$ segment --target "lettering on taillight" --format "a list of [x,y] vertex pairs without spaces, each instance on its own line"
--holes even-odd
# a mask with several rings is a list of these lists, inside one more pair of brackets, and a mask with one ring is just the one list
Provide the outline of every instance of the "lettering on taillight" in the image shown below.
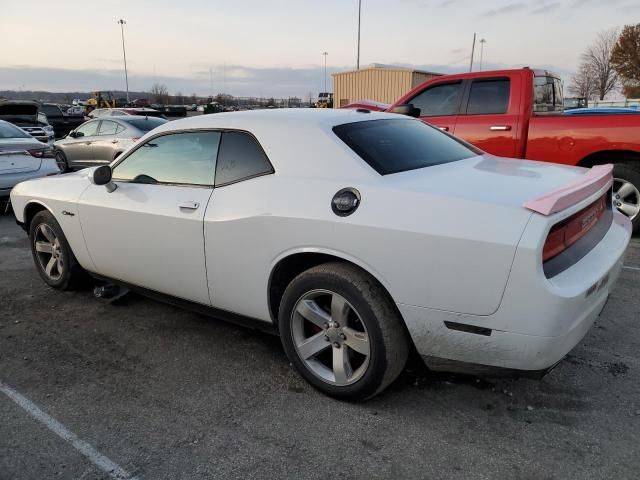
[[587,234],[598,222],[603,215],[606,209],[606,196],[602,196],[600,199],[559,223],[553,226],[548,235],[543,248],[543,263],[555,257],[570,247]]

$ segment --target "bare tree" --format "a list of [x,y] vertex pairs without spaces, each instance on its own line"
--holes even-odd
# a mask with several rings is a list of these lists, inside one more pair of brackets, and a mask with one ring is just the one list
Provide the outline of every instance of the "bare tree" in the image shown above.
[[596,81],[594,73],[589,64],[583,62],[580,66],[578,72],[574,74],[571,80],[571,83],[568,89],[570,93],[580,98],[584,98],[588,100],[592,99],[597,93]]
[[599,33],[594,43],[582,54],[582,60],[593,73],[596,86],[596,91],[600,100],[603,100],[606,95],[618,86],[618,75],[611,61],[611,55],[619,37],[618,29],[611,29]]
[[151,88],[151,93],[154,98],[154,103],[162,103],[166,102],[168,95],[168,89],[166,85],[157,83],[155,82]]

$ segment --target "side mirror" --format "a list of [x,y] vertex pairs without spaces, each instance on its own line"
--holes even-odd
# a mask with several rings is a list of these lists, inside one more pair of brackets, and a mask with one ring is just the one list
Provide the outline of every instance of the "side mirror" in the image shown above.
[[70,131],[68,134],[68,136],[72,138],[76,138],[77,136],[77,132],[73,131]]
[[117,185],[112,182],[112,171],[110,165],[104,165],[99,167],[94,170],[90,177],[91,182],[95,185],[104,185],[108,192],[110,193],[116,190]]
[[394,107],[390,112],[393,113],[401,114],[417,118],[420,117],[421,110],[413,106],[413,104],[402,104]]

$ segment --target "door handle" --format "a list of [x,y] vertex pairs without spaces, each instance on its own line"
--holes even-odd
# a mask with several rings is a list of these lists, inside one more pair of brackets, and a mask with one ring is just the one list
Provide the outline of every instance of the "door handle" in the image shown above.
[[195,210],[199,207],[199,203],[194,201],[184,201],[179,204],[179,208],[184,209]]
[[493,131],[509,131],[511,130],[511,126],[509,125],[492,125],[494,126],[490,126],[490,130]]
[[91,141],[87,141],[86,143],[85,141],[85,145],[90,145],[93,143]]
[[441,126],[443,127],[438,127],[439,130],[444,131],[449,131],[449,127],[447,126]]
[[115,144],[118,143],[118,139],[115,139],[111,140],[111,143]]

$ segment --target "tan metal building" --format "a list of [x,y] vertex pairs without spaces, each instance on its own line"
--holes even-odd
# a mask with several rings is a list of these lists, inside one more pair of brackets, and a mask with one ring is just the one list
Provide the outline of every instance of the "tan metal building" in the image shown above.
[[415,86],[431,78],[442,75],[442,74],[401,67],[374,64],[366,68],[333,74],[334,108],[339,108],[350,103],[361,100],[372,100],[377,102],[392,103]]

